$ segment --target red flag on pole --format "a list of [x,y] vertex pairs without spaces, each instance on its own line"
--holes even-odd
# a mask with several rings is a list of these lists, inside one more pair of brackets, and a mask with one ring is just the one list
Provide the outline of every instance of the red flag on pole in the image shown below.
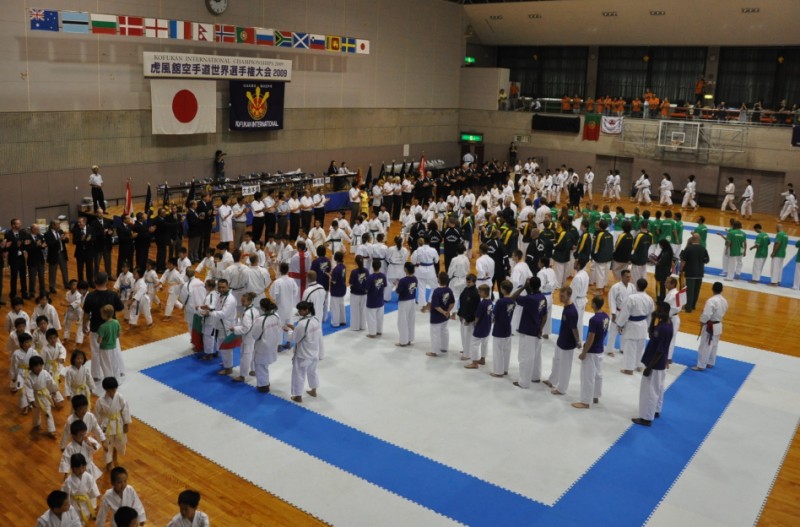
[[125,198],[124,215],[129,216],[131,212],[132,208],[132,195],[131,191],[130,180],[128,180],[126,186]]
[[427,173],[426,168],[426,162],[424,153],[421,157],[419,166],[419,170],[420,176],[424,177]]

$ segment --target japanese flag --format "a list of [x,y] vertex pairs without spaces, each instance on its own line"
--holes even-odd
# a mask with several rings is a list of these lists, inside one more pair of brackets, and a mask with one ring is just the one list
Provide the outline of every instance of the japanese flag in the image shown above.
[[189,80],[179,79],[155,79],[151,81],[152,134],[168,134],[172,135],[183,134],[216,133],[216,83],[212,81]]

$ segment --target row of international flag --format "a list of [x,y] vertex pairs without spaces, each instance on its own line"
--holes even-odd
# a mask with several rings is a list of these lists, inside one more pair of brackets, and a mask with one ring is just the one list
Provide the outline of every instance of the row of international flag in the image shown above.
[[256,27],[246,27],[224,24],[216,24],[135,16],[98,14],[85,12],[65,11],[29,8],[30,27],[31,31],[49,31],[79,34],[94,34],[150,38],[200,41],[235,44],[248,44],[344,53],[369,54],[370,50],[369,40],[347,37],[278,30]]

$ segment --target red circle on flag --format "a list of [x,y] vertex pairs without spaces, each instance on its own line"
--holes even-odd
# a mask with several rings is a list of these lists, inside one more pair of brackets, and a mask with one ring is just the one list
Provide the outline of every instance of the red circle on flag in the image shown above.
[[172,103],[172,108],[175,118],[182,123],[188,123],[196,118],[198,111],[198,102],[196,97],[190,90],[184,89],[177,92],[174,97]]

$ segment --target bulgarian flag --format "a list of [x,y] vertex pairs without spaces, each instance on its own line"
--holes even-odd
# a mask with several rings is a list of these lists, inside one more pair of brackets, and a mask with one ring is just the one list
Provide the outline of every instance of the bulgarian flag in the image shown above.
[[200,314],[195,314],[192,321],[191,336],[191,341],[195,351],[198,352],[202,352],[204,349],[203,336],[203,318]]
[[228,334],[220,345],[220,350],[226,350],[230,349],[232,350],[241,347],[242,341],[241,335],[233,333]]
[[583,140],[599,141],[601,127],[602,115],[592,113],[590,114],[586,114],[584,119]]

